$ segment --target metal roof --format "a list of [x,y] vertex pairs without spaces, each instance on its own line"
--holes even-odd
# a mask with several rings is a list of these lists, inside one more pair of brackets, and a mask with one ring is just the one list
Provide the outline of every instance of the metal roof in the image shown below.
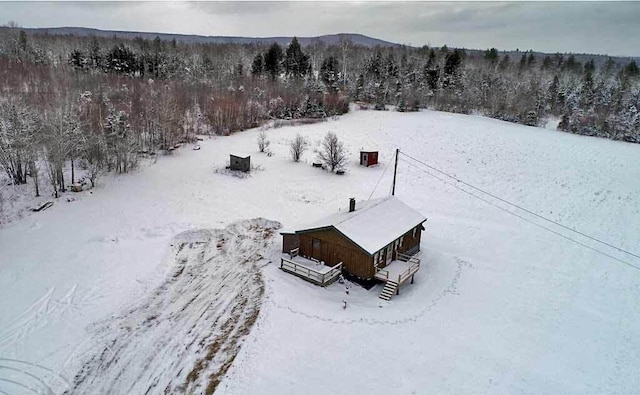
[[349,213],[348,208],[309,224],[296,230],[295,233],[301,233],[333,227],[368,253],[372,255],[428,219],[393,196],[383,198],[357,202],[355,211]]

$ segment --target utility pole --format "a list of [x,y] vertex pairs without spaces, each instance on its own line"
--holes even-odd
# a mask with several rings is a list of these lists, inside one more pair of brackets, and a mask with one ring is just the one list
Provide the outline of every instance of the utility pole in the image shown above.
[[393,182],[392,191],[392,196],[396,195],[395,194],[396,177],[397,173],[397,168],[399,152],[399,148],[397,148],[396,151],[395,161],[394,170]]

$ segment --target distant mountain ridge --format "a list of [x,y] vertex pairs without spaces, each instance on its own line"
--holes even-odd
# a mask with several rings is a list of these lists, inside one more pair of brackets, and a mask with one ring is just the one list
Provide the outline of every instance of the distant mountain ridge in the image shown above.
[[[158,37],[162,40],[167,41],[175,40],[180,43],[239,44],[261,44],[266,45],[276,42],[282,46],[288,45],[293,37],[250,37],[228,36],[213,36],[178,34],[149,32],[103,30],[93,28],[75,27],[57,27],[53,28],[20,28],[26,32],[32,34],[67,35],[71,35],[83,37],[92,36],[109,38],[115,36],[125,39],[132,39],[139,37],[145,39],[152,40]],[[341,33],[339,34],[331,34],[312,37],[296,37],[302,46],[306,46],[317,40],[329,45],[338,43],[339,39],[343,36],[349,38],[353,44],[368,47],[373,47],[377,46],[386,47],[395,47],[401,45],[356,33]]]
[[[131,40],[138,37],[149,40],[153,40],[157,37],[164,41],[170,41],[174,39],[180,43],[219,44],[247,44],[268,45],[275,42],[282,46],[287,46],[294,36],[262,37],[218,36],[212,36],[132,31],[102,30],[93,28],[79,27],[51,27],[49,28],[19,28],[29,34],[70,35],[81,37],[93,36],[107,38],[117,37]],[[352,44],[372,48],[377,46],[384,47],[398,47],[405,44],[395,43],[355,33],[339,33],[308,37],[302,37],[296,36],[301,46],[308,46],[317,40],[327,45],[333,45],[338,43],[341,37],[349,38]],[[640,57],[634,56],[611,56],[604,54],[594,54],[565,52],[561,55],[573,54],[576,60],[583,63],[593,59],[596,66],[602,65],[610,57],[624,65],[633,60],[640,63]],[[500,58],[508,54],[512,62],[519,61],[521,56],[528,51],[498,50]],[[548,53],[537,51],[532,51],[538,61],[548,55],[554,55],[554,53]],[[478,49],[464,48],[467,53],[483,54],[485,49]],[[417,47],[410,45],[405,45],[409,47]]]

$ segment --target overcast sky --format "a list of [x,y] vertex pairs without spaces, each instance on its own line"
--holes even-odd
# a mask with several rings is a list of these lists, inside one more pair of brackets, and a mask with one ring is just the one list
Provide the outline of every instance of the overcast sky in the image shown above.
[[373,2],[369,1],[347,2],[189,2],[185,1],[147,2],[5,2],[0,2],[0,25],[12,21],[24,27],[45,27],[78,26],[102,29],[210,35],[268,37],[273,36],[312,36],[335,33],[359,33],[389,41],[417,46],[425,45],[462,47],[480,49],[495,47],[501,50],[530,49],[546,52],[577,52],[630,56],[640,56],[640,2]]

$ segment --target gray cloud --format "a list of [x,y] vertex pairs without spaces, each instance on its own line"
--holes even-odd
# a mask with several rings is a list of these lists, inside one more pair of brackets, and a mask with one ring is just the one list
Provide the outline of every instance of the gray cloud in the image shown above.
[[640,55],[640,47],[636,42],[640,36],[640,2],[359,2],[167,2],[3,2],[0,13],[0,24],[12,20],[28,27],[80,26],[119,30],[131,30],[210,35],[280,36],[285,35],[310,36],[342,32],[357,32],[390,41],[414,45],[444,45],[472,48],[529,49],[550,52],[587,52],[617,55]]
[[244,1],[225,1],[221,2],[195,1],[189,1],[188,3],[195,11],[202,12],[213,15],[257,15],[272,14],[280,12],[285,12],[292,7],[292,3],[284,2],[266,2]]

